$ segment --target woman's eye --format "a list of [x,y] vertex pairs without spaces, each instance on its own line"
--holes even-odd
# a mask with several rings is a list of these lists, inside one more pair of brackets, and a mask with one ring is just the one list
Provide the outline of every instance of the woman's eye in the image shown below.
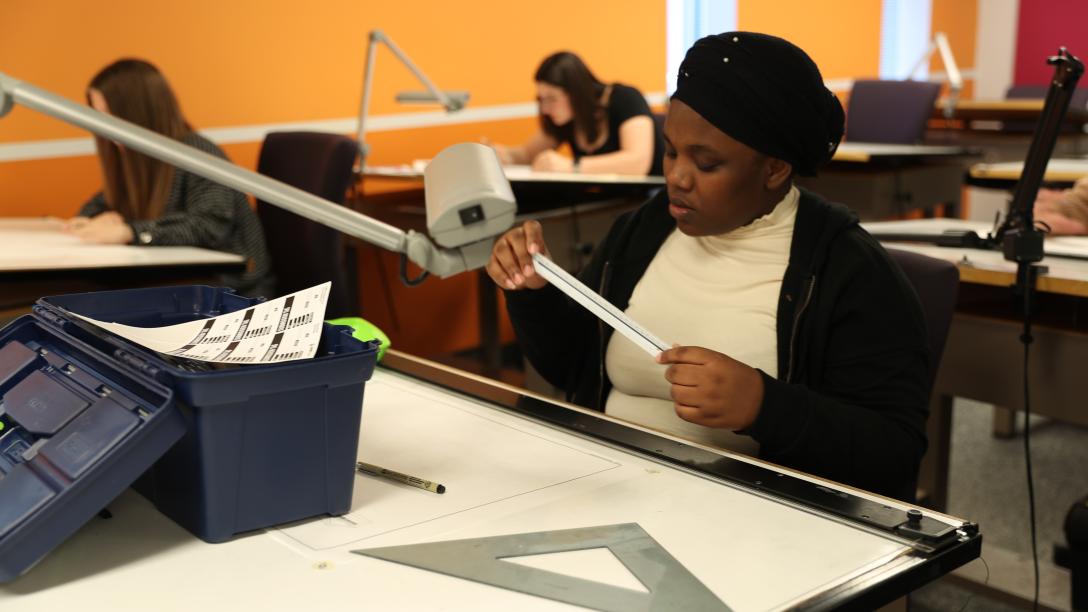
[[709,163],[697,163],[696,166],[699,171],[706,172],[710,172],[716,169],[720,166],[720,162],[711,162]]

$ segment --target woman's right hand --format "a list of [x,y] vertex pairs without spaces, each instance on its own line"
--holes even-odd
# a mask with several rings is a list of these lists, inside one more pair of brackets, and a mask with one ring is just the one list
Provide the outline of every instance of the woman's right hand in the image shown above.
[[63,227],[63,231],[70,233],[72,233],[84,227],[91,222],[91,218],[83,216],[76,216],[65,221]]
[[538,221],[528,221],[523,224],[508,231],[496,240],[491,256],[486,268],[489,275],[496,284],[508,290],[531,289],[538,289],[547,284],[546,280],[536,273],[532,260],[532,254],[539,253],[546,256],[551,256],[544,241],[542,227]]

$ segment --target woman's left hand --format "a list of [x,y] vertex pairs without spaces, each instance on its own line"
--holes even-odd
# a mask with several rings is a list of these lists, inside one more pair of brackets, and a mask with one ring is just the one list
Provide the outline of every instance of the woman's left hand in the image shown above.
[[736,430],[745,429],[753,424],[760,411],[764,390],[762,377],[758,371],[726,355],[705,348],[692,346],[675,346],[659,354],[658,363],[669,364],[664,377],[671,383],[671,395],[676,413],[681,418],[690,422],[709,427]]
[[532,169],[538,171],[563,172],[573,172],[573,160],[560,154],[554,150],[549,149],[538,154],[532,162]]
[[86,222],[70,228],[69,232],[80,238],[85,242],[100,244],[127,244],[133,241],[134,236],[131,228],[118,213],[110,211],[98,215]]

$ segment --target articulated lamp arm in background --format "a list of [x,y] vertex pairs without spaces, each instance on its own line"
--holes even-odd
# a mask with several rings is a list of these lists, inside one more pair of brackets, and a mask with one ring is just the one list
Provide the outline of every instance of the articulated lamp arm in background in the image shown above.
[[18,104],[79,127],[213,181],[254,196],[264,201],[387,250],[402,254],[428,272],[443,277],[486,265],[493,239],[512,225],[516,206],[509,185],[493,152],[483,145],[468,143],[453,145],[434,158],[425,176],[429,229],[434,235],[437,224],[444,230],[439,240],[445,248],[436,247],[426,235],[392,226],[299,189],[243,168],[116,117],[99,112],[27,83],[0,73],[0,119]]
[[412,73],[426,88],[426,92],[404,92],[397,94],[396,100],[403,103],[424,102],[439,103],[449,112],[460,110],[466,105],[469,94],[463,91],[441,91],[381,29],[370,31],[364,73],[364,81],[357,128],[357,140],[359,148],[359,172],[364,171],[370,147],[366,142],[366,129],[365,122],[368,114],[377,47],[379,43],[384,43],[400,62],[409,69]]
[[912,77],[927,63],[935,50],[938,52],[945,70],[947,80],[949,84],[949,92],[944,105],[944,115],[947,119],[952,117],[963,86],[962,75],[950,47],[947,36],[942,32],[937,32],[924,53],[919,59],[908,75]]

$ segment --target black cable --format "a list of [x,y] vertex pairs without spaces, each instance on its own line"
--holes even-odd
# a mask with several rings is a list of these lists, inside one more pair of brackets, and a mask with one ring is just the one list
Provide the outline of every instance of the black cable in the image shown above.
[[1029,348],[1031,341],[1030,334],[1024,338],[1024,430],[1023,438],[1027,478],[1032,553],[1034,572],[1034,589],[1033,610],[1038,610],[1040,589],[1040,575],[1037,545],[1037,534],[1035,504],[1030,446],[1030,403],[1028,381],[1028,368]]
[[1023,436],[1025,460],[1027,479],[1031,541],[1034,575],[1034,585],[1033,610],[1038,611],[1040,588],[1040,576],[1037,546],[1037,531],[1033,477],[1030,447],[1030,415],[1029,370],[1029,351],[1033,338],[1031,334],[1032,312],[1032,294],[1035,288],[1036,273],[1037,269],[1033,266],[1027,266],[1024,275],[1022,291],[1024,291],[1024,319],[1023,332],[1020,339],[1024,346],[1023,373],[1024,430]]
[[408,278],[408,258],[406,253],[401,253],[399,270],[401,279],[404,284],[409,287],[419,286],[429,275],[428,270],[423,270],[419,276],[413,279]]
[[[979,559],[984,565],[986,573],[983,584],[984,587],[988,585],[990,578],[990,569],[984,557],[980,555]],[[975,595],[973,591],[969,593],[963,605],[957,612],[963,612],[965,611]]]

